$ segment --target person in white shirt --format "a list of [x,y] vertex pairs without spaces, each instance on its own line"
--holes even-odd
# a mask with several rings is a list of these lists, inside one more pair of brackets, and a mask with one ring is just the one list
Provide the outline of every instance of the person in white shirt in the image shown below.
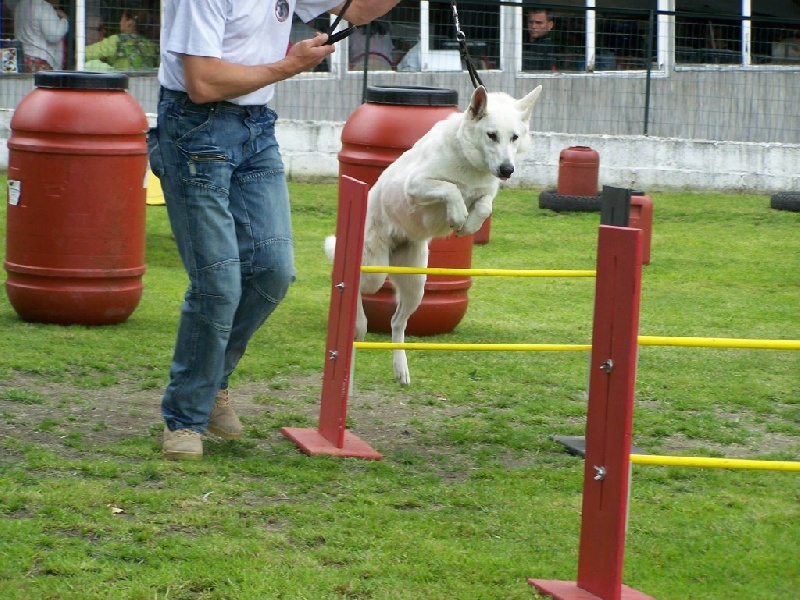
[[172,0],[166,3],[161,34],[160,94],[156,127],[147,134],[151,169],[159,177],[176,243],[190,281],[180,318],[168,384],[160,407],[165,423],[162,452],[165,459],[201,459],[203,452],[201,435],[206,431],[225,439],[239,439],[243,428],[229,400],[228,381],[252,336],[282,300],[295,277],[290,207],[284,168],[275,135],[276,114],[269,106],[275,83],[313,69],[335,51],[324,32],[289,45],[293,13],[306,22],[325,12],[343,13],[351,25],[362,25],[388,12],[400,0],[235,0]]
[[58,7],[57,0],[22,0],[17,6],[14,14],[15,36],[22,44],[25,61],[25,71],[30,72],[59,70],[63,68],[64,49],[63,44],[64,38],[69,28],[69,23],[66,13]]
[[395,67],[392,57],[394,49],[389,24],[381,21],[374,21],[371,26],[369,45],[367,49],[367,27],[357,27],[349,40],[349,70],[362,70],[366,59],[369,70],[391,70]]

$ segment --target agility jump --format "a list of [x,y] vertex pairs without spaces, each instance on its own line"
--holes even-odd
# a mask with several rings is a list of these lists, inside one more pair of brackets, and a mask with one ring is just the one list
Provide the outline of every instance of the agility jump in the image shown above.
[[[322,388],[319,420],[317,429],[284,427],[281,432],[308,454],[326,454],[344,457],[379,459],[383,457],[345,427],[347,402],[352,374],[352,361],[355,348],[377,348],[366,342],[353,342],[360,272],[450,274],[451,269],[427,268],[361,266],[362,251],[364,235],[363,226],[368,185],[345,175],[341,179],[337,220],[336,238],[343,241],[334,258],[325,363]],[[494,276],[539,277],[596,277],[596,270],[521,270],[499,269],[462,269],[459,274]],[[523,350],[528,351],[589,351],[592,345],[556,344],[496,344],[490,349],[497,351]],[[450,350],[488,350],[486,344],[462,344],[455,348],[451,345],[425,345],[427,349]]]
[[[597,271],[514,271],[495,269],[469,269],[472,275],[565,276],[596,277],[592,344],[387,344],[354,342],[356,301],[361,270],[373,268],[385,273],[388,267],[361,267],[361,250],[363,243],[363,224],[368,186],[345,175],[342,179],[337,222],[337,239],[348,241],[334,258],[326,355],[318,429],[282,428],[282,432],[308,454],[324,454],[380,460],[381,455],[345,428],[346,412],[354,348],[379,349],[460,350],[591,351],[583,495],[577,581],[529,579],[529,584],[541,592],[559,600],[653,600],[648,596],[623,584],[622,579],[631,464],[717,468],[769,469],[800,472],[800,463],[785,461],[761,461],[631,454],[632,420],[638,345],[799,350],[800,341],[648,336],[638,336],[642,262],[642,233],[639,229],[601,225],[598,232]],[[424,269],[424,273],[446,274],[447,269]]]

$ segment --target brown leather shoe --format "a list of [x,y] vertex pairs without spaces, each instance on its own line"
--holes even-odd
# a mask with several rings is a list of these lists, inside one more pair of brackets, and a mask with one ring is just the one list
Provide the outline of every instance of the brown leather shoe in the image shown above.
[[168,460],[198,460],[202,458],[203,454],[202,438],[201,434],[190,429],[179,429],[172,431],[165,426],[163,436],[162,457]]
[[235,440],[241,438],[243,431],[243,427],[231,404],[228,388],[219,391],[216,396],[214,405],[211,412],[207,429],[210,433],[227,440]]

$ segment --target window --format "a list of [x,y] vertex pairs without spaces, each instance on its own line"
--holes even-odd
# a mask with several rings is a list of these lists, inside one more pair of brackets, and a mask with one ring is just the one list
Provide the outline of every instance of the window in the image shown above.
[[698,7],[690,2],[678,2],[676,8],[676,64],[742,64],[742,37],[741,2],[737,0],[726,0],[718,3],[716,11],[704,6]]
[[800,5],[796,2],[771,2],[764,0],[716,0],[708,2],[700,2],[696,0],[676,0],[676,65],[800,65]]
[[647,37],[650,26],[650,11],[644,3],[638,3],[635,8],[619,7],[619,2],[598,3],[596,10],[587,11],[585,5],[554,10],[539,8],[525,8],[522,32],[522,71],[601,71],[645,69],[647,65]]
[[800,20],[793,23],[779,20],[758,19],[754,18],[752,26],[752,64],[791,65],[800,66]]

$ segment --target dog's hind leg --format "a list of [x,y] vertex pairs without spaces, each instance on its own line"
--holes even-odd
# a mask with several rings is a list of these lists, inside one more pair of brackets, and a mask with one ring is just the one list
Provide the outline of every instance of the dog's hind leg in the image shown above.
[[[425,275],[397,275],[392,277],[392,282],[395,288],[396,308],[391,320],[392,342],[397,343],[403,343],[408,320],[420,305],[424,294]],[[410,384],[410,377],[405,350],[399,349],[393,351],[393,365],[396,378],[401,385],[406,386]]]
[[[379,266],[386,266],[390,264],[390,249],[386,241],[368,236],[365,240],[362,257],[362,265]],[[361,273],[360,278],[360,290],[361,294],[373,294],[379,291],[387,276],[387,273]]]
[[[391,320],[392,338],[393,343],[403,343],[408,320],[420,305],[423,297],[426,277],[423,273],[412,275],[390,275],[391,279],[395,289],[396,309]],[[391,260],[392,265],[400,266],[423,267],[427,266],[428,250],[426,242],[410,242],[394,251]],[[405,350],[393,350],[393,361],[394,371],[398,382],[402,385],[406,386],[410,384],[410,377]]]
[[[360,273],[360,288],[358,297],[355,339],[362,342],[366,336],[368,324],[362,301],[362,294],[375,294],[380,290],[387,277],[387,273]],[[390,262],[390,250],[388,242],[378,236],[366,232],[362,256],[362,265],[379,266],[388,266]]]
[[366,314],[363,305],[361,291],[358,292],[357,307],[355,330],[355,341],[363,341],[366,336],[368,324]]

